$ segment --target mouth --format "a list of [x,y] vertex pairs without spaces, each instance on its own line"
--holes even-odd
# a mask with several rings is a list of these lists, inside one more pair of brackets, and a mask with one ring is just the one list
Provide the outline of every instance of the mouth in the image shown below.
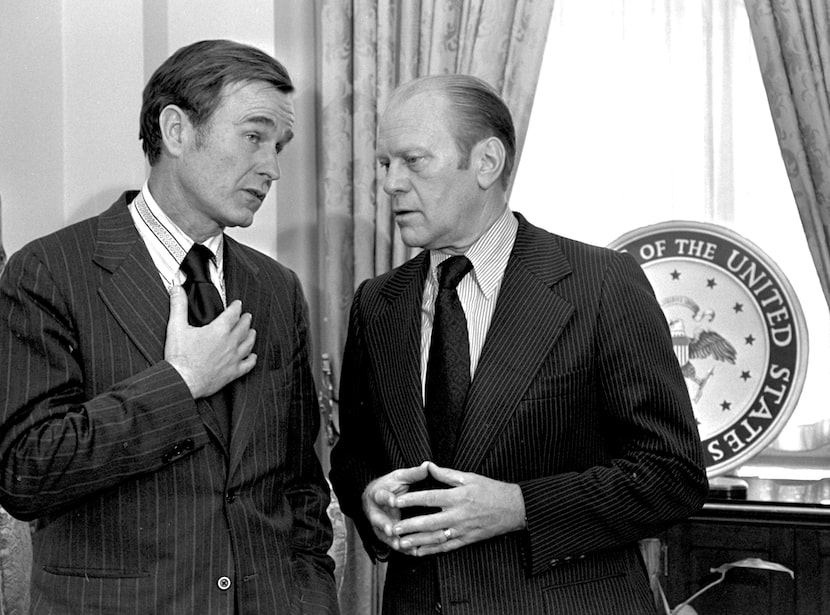
[[267,194],[267,192],[260,191],[255,189],[246,189],[247,194],[248,193],[261,202],[263,201]]

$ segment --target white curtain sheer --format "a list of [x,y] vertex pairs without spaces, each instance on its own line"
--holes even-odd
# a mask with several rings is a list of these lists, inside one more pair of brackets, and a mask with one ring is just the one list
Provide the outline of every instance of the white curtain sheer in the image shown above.
[[755,243],[773,259],[787,276],[800,300],[809,327],[810,353],[807,377],[798,406],[778,441],[786,441],[789,431],[830,417],[826,402],[830,395],[830,315],[810,256],[779,149],[742,0],[557,0],[523,156],[511,193],[511,207],[549,230],[603,246],[631,229],[668,220],[706,221],[729,227]]

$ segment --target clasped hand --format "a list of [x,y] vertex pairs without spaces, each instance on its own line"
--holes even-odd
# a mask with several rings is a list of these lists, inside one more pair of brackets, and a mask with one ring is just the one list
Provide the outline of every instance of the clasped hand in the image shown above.
[[[525,505],[519,485],[494,480],[480,475],[437,466],[432,462],[424,462],[420,466],[396,470],[370,483],[363,493],[363,507],[377,537],[392,549],[414,556],[422,556],[449,551],[499,535],[525,528]],[[413,491],[411,486],[428,478],[448,486],[444,488]],[[427,507],[438,511],[402,519],[402,510],[413,507]]]
[[191,327],[187,320],[187,295],[180,286],[174,286],[170,293],[170,313],[165,344],[165,358],[181,375],[195,399],[211,395],[232,381],[248,373],[255,366],[257,357],[252,351],[256,335],[251,326],[251,315],[242,311],[241,301],[235,300],[209,324],[202,327]]

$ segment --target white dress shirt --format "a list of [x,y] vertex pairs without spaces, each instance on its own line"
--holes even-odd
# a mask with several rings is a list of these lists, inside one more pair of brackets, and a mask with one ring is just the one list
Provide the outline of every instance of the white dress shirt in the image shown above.
[[[470,362],[471,382],[474,377],[477,365],[495,309],[504,272],[515,240],[518,222],[508,206],[502,216],[463,254],[473,263],[473,270],[460,281],[457,291],[467,322],[470,351]],[[421,309],[421,367],[422,391],[425,395],[426,374],[432,333],[435,303],[438,287],[437,266],[454,254],[430,250],[430,271],[425,284]]]
[[[173,285],[180,285],[187,279],[180,267],[187,253],[195,242],[165,214],[150,193],[146,181],[139,194],[128,206],[135,225],[147,248],[168,292]],[[207,239],[203,244],[215,255],[210,264],[210,277],[220,294],[224,306],[227,304],[225,290],[223,267],[223,259],[224,245],[222,232]]]

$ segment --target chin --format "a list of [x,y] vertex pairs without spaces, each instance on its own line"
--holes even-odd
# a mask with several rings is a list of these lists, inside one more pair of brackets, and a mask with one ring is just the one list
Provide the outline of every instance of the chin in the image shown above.
[[401,240],[407,247],[424,247],[424,243],[428,240],[419,233],[408,227],[399,225],[399,228]]
[[254,222],[256,210],[250,210],[246,208],[243,210],[233,212],[233,215],[229,217],[226,222],[226,226],[231,227],[236,227],[245,228],[251,226]]

